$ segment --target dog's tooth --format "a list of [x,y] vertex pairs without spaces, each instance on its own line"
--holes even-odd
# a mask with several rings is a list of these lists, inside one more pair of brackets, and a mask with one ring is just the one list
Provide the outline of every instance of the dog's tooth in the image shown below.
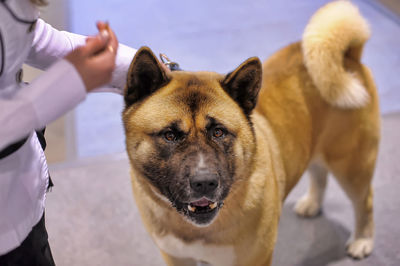
[[217,207],[217,203],[215,202],[210,204],[209,205],[210,209],[215,209]]
[[191,206],[189,203],[188,206],[189,211],[194,212],[195,212],[196,208],[197,207]]

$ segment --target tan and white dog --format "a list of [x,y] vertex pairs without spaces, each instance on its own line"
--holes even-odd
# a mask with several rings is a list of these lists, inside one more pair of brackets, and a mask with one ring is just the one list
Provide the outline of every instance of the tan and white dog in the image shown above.
[[168,265],[195,265],[200,262],[216,265],[270,265],[277,236],[277,229],[283,201],[305,171],[309,169],[311,180],[308,193],[298,201],[295,210],[301,216],[315,216],[321,208],[328,172],[332,173],[353,203],[355,214],[355,232],[347,247],[348,255],[361,259],[372,253],[374,232],[372,180],[380,136],[380,121],[377,92],[370,71],[360,61],[363,46],[370,34],[368,26],[355,7],[348,1],[337,1],[324,6],[312,18],[305,30],[302,41],[288,46],[274,54],[262,66],[258,58],[250,58],[228,75],[206,72],[166,71],[149,48],[140,48],[131,64],[125,94],[126,107],[123,113],[126,136],[126,147],[131,163],[133,191],[144,223]]

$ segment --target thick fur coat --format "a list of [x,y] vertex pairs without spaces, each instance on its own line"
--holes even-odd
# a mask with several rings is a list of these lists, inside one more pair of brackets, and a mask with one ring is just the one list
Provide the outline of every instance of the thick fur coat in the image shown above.
[[332,173],[352,201],[355,212],[355,232],[347,247],[350,257],[363,258],[372,252],[374,231],[372,189],[371,184],[378,150],[380,121],[377,92],[369,69],[360,62],[364,43],[369,37],[369,26],[350,2],[338,1],[324,6],[311,19],[305,30],[302,41],[281,49],[261,65],[257,58],[250,58],[228,75],[206,72],[167,72],[148,48],[140,49],[132,62],[125,93],[126,106],[123,116],[126,133],[126,145],[132,168],[132,182],[135,199],[147,230],[159,248],[168,265],[195,265],[200,262],[216,265],[270,265],[277,234],[277,229],[283,200],[308,168],[311,178],[309,192],[296,204],[295,211],[301,216],[315,216],[320,211],[328,172]]

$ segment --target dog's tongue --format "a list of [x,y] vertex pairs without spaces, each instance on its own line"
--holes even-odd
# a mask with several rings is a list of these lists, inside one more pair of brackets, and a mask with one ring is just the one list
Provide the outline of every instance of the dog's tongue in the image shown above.
[[209,205],[210,201],[205,198],[203,198],[199,200],[191,203],[193,206],[197,206],[204,207]]

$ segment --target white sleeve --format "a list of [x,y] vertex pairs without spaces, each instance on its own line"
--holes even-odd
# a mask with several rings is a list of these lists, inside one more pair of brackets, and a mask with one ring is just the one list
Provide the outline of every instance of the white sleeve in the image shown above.
[[[80,102],[86,97],[86,90],[83,82],[79,74],[73,65],[66,60],[62,58],[74,49],[81,45],[85,44],[85,36],[57,30],[50,25],[39,19],[36,26],[34,40],[28,57],[26,63],[30,65],[46,71],[28,85],[20,89],[16,95],[10,99],[0,99],[1,112],[0,113],[0,150],[28,135],[32,130],[42,128],[76,106]],[[116,67],[114,71],[110,85],[99,89],[99,91],[108,91],[122,94],[128,69],[136,50],[120,44],[117,52]]]
[[[80,46],[85,44],[86,36],[71,33],[64,31],[59,31],[55,29],[50,25],[46,23],[42,20],[38,19],[35,31],[35,35],[32,47],[26,63],[34,67],[41,69],[46,69],[60,58],[64,57],[70,52]],[[137,50],[119,43],[116,60],[116,67],[113,73],[111,83],[94,91],[110,91],[122,94],[126,81],[126,76],[131,62]]]
[[84,99],[86,95],[86,90],[83,81],[73,65],[66,60],[60,60],[54,64],[45,72],[26,86],[20,89],[12,99],[4,99],[0,98],[0,105],[2,108],[0,115],[0,123],[1,127],[0,134],[0,150],[13,143],[27,136],[32,130],[42,128],[71,109]]

